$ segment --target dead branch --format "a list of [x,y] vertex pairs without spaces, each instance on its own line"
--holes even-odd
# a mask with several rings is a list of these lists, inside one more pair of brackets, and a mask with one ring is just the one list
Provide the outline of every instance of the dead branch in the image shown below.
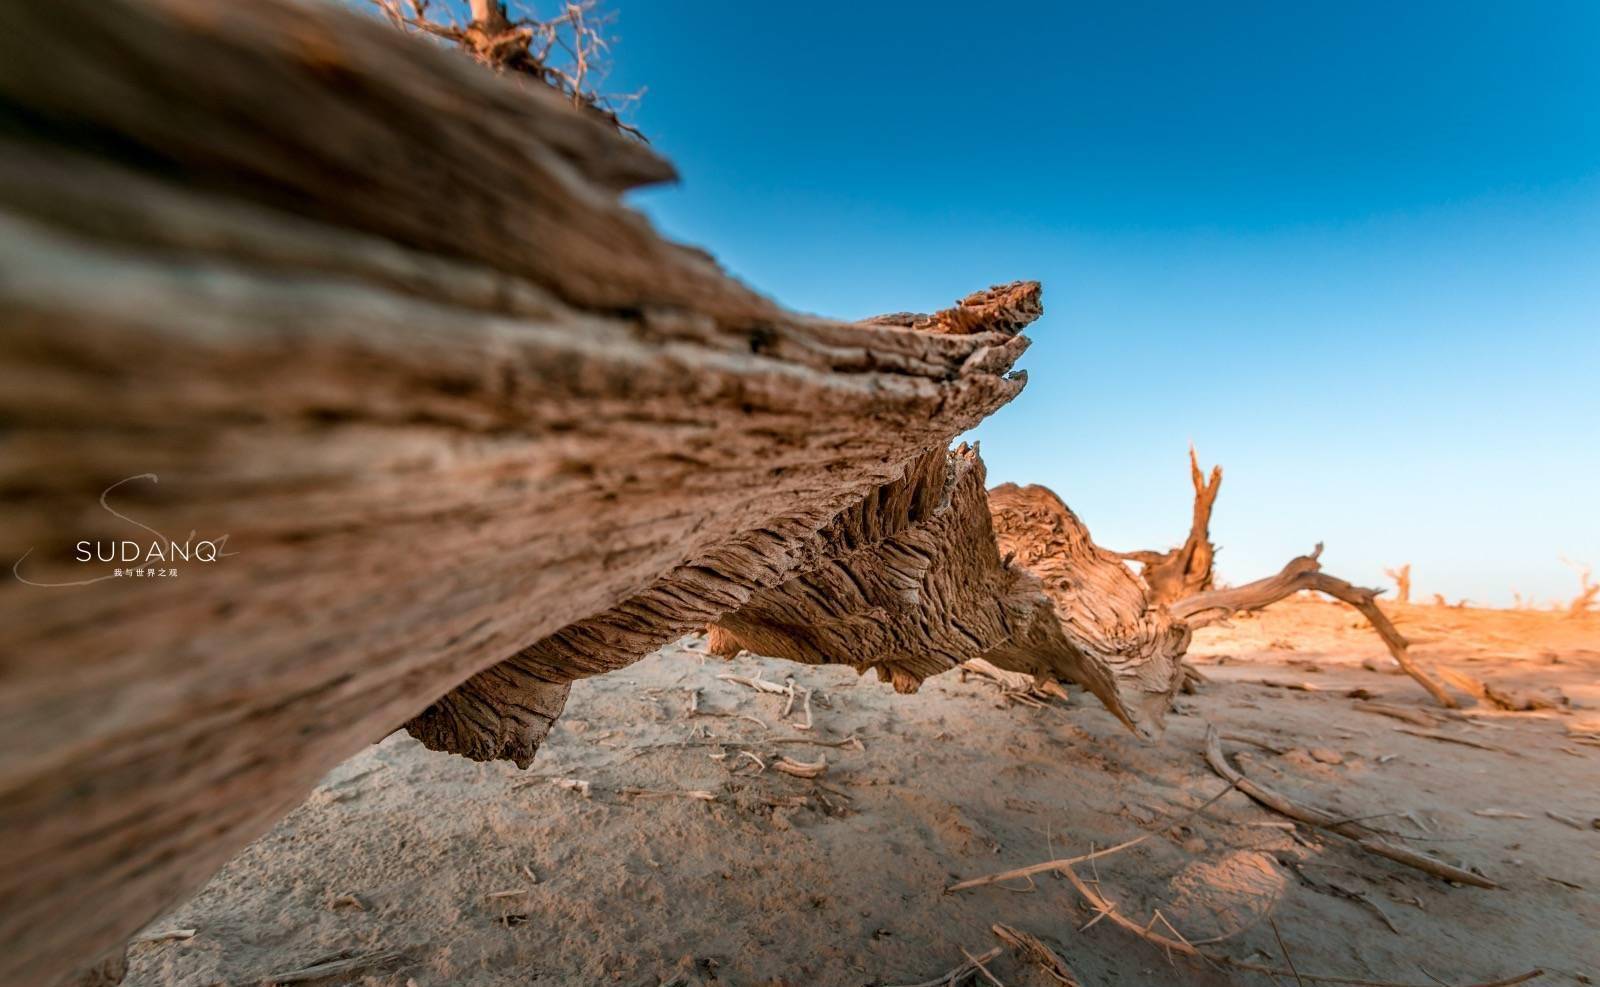
[[946,888],[946,893],[950,893],[1030,877],[1037,874],[1052,872],[1065,873],[1073,864],[1087,862],[1116,854],[1148,840],[1153,834],[1147,833],[1140,836],[1109,847],[1072,857],[1056,859],[961,881]]
[[1408,603],[1410,598],[1411,580],[1411,563],[1406,563],[1397,569],[1385,568],[1385,574],[1396,582],[1396,602],[1403,603]]
[[1396,731],[1412,736],[1465,746],[1488,751],[1516,756],[1514,751],[1462,737],[1426,730],[1397,727]]
[[990,927],[996,936],[1039,966],[1048,976],[1066,987],[1082,987],[1081,983],[1061,957],[1045,943],[1030,934],[1000,923],[995,923]]
[[1396,706],[1375,702],[1360,702],[1353,704],[1355,709],[1400,720],[1419,727],[1428,728],[1436,726],[1441,722],[1439,718],[1432,716],[1422,710]]
[[1391,843],[1378,837],[1356,822],[1344,821],[1332,814],[1297,803],[1262,784],[1246,778],[1226,760],[1215,728],[1208,725],[1206,739],[1206,760],[1215,772],[1261,804],[1287,817],[1350,839],[1364,850],[1454,882],[1492,889],[1499,886],[1479,874],[1447,864],[1432,857]]
[[796,761],[785,756],[777,758],[771,766],[776,771],[797,777],[813,779],[825,774],[828,768],[828,763],[825,755],[820,755],[817,761],[813,762]]
[[1563,556],[1561,561],[1578,571],[1580,582],[1580,591],[1572,600],[1568,606],[1568,611],[1571,616],[1577,617],[1588,613],[1595,605],[1597,593],[1600,593],[1600,585],[1592,582],[1592,570],[1590,566],[1577,563]]
[[784,695],[789,691],[785,686],[762,679],[759,675],[752,677],[724,674],[716,676],[719,680],[728,681],[748,687],[756,691],[769,694]]
[[1069,694],[1059,681],[1049,676],[1035,675],[1002,669],[981,658],[975,658],[964,663],[961,668],[997,686],[1002,696],[1014,701],[1036,706],[1040,706],[1052,699],[1070,700]]
[[[1304,973],[1237,960],[1224,954],[1201,949],[1172,929],[1170,923],[1163,922],[1178,938],[1174,939],[1136,922],[1122,914],[1115,904],[1100,891],[1089,886],[1069,867],[1064,873],[1077,891],[1097,913],[1097,919],[1103,918],[1171,954],[1176,953],[1233,968],[1278,977],[1294,976],[1303,981],[1360,987],[1438,987],[1432,985]],[[1470,987],[1511,987],[1543,976],[1543,970],[1537,969],[1512,977],[1476,984]]]
[[1190,530],[1183,545],[1165,552],[1143,551],[1117,553],[1118,557],[1141,563],[1141,576],[1149,588],[1151,603],[1166,604],[1211,589],[1214,580],[1213,569],[1215,550],[1209,539],[1209,522],[1220,487],[1222,472],[1220,465],[1213,467],[1208,481],[1199,466],[1195,449],[1191,444],[1189,457],[1194,497]]
[[946,888],[945,894],[995,884],[1048,872],[1065,872],[1074,864],[1098,860],[1121,852],[1144,842],[1161,832],[1181,824],[1198,815],[1232,790],[1234,786],[1230,784],[1205,802],[1175,819],[1162,822],[1159,829],[1112,846],[1073,857],[1058,859],[961,881]]
[[968,961],[972,963],[980,975],[995,987],[1006,987],[987,967],[985,958],[975,956],[962,947],[961,951]]
[[642,798],[686,798],[691,800],[708,802],[717,801],[716,794],[707,790],[658,790],[633,787],[626,787],[618,790],[620,794],[631,797]]
[[496,71],[535,80],[565,97],[575,106],[592,113],[624,133],[643,141],[643,134],[620,119],[618,109],[638,100],[638,93],[621,96],[601,94],[594,83],[605,74],[610,51],[607,30],[613,17],[600,12],[598,0],[569,0],[561,5],[559,15],[541,19],[520,3],[512,13],[505,0],[469,0],[471,18],[465,25],[429,16],[430,0],[370,0],[394,26],[455,46],[480,63]]
[[591,795],[592,785],[588,780],[565,778],[554,778],[549,780],[552,786],[563,789],[577,792],[583,797],[588,799]]
[[941,976],[931,980],[905,985],[896,985],[896,987],[957,987],[978,973],[981,965],[990,961],[999,956],[1004,951],[1002,947],[996,947],[976,957],[963,951],[966,961]]
[[263,978],[263,982],[284,985],[298,984],[331,979],[394,965],[405,958],[401,951],[389,949],[351,957],[345,957],[326,960],[300,968],[271,974]]
[[1355,608],[1366,617],[1400,667],[1423,687],[1442,707],[1455,708],[1460,704],[1408,654],[1408,643],[1376,603],[1377,590],[1358,587],[1321,571],[1319,559],[1323,546],[1319,542],[1311,554],[1293,559],[1277,574],[1242,586],[1195,595],[1176,602],[1170,608],[1173,615],[1195,628],[1222,620],[1235,613],[1262,609],[1301,590],[1312,590],[1329,595]]
[[195,937],[198,930],[192,929],[170,929],[142,934],[132,939],[129,943],[156,943],[168,941],[185,941]]

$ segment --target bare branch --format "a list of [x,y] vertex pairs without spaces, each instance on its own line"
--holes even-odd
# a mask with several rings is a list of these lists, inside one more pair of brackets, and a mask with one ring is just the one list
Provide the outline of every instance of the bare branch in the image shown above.
[[1394,580],[1397,586],[1396,601],[1400,603],[1409,603],[1411,584],[1411,566],[1409,562],[1397,569],[1385,568],[1385,575]]
[[1194,629],[1226,619],[1234,613],[1259,610],[1302,590],[1322,592],[1352,606],[1367,618],[1401,668],[1427,690],[1439,704],[1450,709],[1459,705],[1409,654],[1407,641],[1377,605],[1376,598],[1380,590],[1358,587],[1321,571],[1318,559],[1324,547],[1319,542],[1312,554],[1292,559],[1278,574],[1240,586],[1199,594],[1173,603],[1170,608],[1173,615]]
[[1209,537],[1209,522],[1220,487],[1222,471],[1220,466],[1213,466],[1208,480],[1199,466],[1195,449],[1191,444],[1189,455],[1194,498],[1190,531],[1184,543],[1179,547],[1163,552],[1145,550],[1116,553],[1119,558],[1140,563],[1143,568],[1141,575],[1150,588],[1151,603],[1165,604],[1210,589],[1214,581],[1213,566],[1215,551]]
[[500,72],[529,76],[562,94],[575,105],[599,115],[621,131],[643,141],[641,132],[620,120],[617,111],[638,101],[640,92],[615,97],[601,93],[595,83],[604,76],[610,49],[606,33],[614,17],[600,12],[599,0],[569,0],[555,17],[539,18],[521,4],[509,7],[505,0],[469,0],[470,20],[466,25],[429,15],[427,0],[406,0],[409,11],[402,8],[400,0],[370,0],[394,26],[433,37],[457,47],[476,60]]
[[1588,613],[1595,604],[1597,593],[1600,593],[1600,584],[1592,583],[1592,567],[1572,561],[1564,556],[1560,559],[1578,572],[1580,580],[1580,593],[1573,598],[1568,607],[1569,614],[1575,617]]

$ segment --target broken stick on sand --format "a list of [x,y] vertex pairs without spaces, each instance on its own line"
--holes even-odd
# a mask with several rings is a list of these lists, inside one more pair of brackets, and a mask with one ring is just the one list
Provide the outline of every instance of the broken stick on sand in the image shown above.
[[1435,858],[1381,839],[1359,824],[1298,803],[1264,785],[1247,778],[1228,762],[1222,750],[1220,739],[1214,727],[1208,725],[1206,739],[1206,760],[1216,773],[1264,806],[1290,818],[1350,839],[1364,850],[1454,882],[1492,889],[1499,886],[1487,878],[1468,870],[1447,864]]

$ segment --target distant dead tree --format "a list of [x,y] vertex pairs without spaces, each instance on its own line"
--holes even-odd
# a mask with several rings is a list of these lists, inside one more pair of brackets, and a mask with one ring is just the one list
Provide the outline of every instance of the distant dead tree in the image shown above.
[[465,12],[451,0],[436,5],[434,0],[370,0],[398,27],[431,36],[456,46],[478,61],[498,71],[530,76],[566,96],[573,104],[600,115],[619,130],[642,140],[641,132],[620,120],[618,108],[637,100],[640,94],[602,95],[594,86],[604,75],[609,55],[609,43],[605,32],[613,17],[600,11],[597,0],[571,0],[561,4],[560,13],[550,18],[539,18],[529,5],[517,4],[510,8],[504,0],[468,0]]
[[1162,553],[1150,550],[1114,553],[1120,558],[1141,563],[1143,580],[1149,586],[1152,602],[1167,604],[1212,589],[1214,584],[1213,568],[1215,549],[1209,538],[1209,521],[1220,487],[1222,472],[1220,465],[1213,466],[1208,481],[1199,466],[1195,449],[1191,443],[1189,454],[1194,495],[1191,526],[1188,536],[1181,546]]
[[1398,569],[1386,568],[1384,573],[1396,583],[1397,589],[1395,600],[1400,603],[1409,603],[1411,584],[1411,563],[1406,563]]
[[1572,616],[1580,616],[1589,612],[1595,604],[1597,593],[1600,593],[1600,585],[1592,582],[1592,570],[1590,566],[1578,563],[1563,556],[1561,560],[1578,572],[1580,580],[1580,592],[1573,598],[1568,607],[1568,613]]

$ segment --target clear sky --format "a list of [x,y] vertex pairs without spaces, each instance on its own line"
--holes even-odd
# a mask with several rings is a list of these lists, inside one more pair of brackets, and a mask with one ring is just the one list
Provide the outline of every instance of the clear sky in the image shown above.
[[1507,605],[1514,590],[1543,599],[1573,595],[1578,577],[1557,556],[1600,562],[1600,2],[1150,4],[869,2],[804,6],[731,0],[608,0],[617,17],[610,91],[649,87],[631,118],[681,170],[682,185],[636,196],[667,234],[708,247],[737,275],[791,307],[841,317],[944,306],[970,289],[1021,277],[1043,280],[1047,314],[1031,331],[1027,391],[977,430],[992,481],[1040,482],[1057,490],[1108,548],[1166,547],[1182,539],[1188,518],[1187,443],[1227,471],[1213,527],[1222,578],[1237,582],[1267,574],[1321,538],[1330,572],[1381,585],[1383,566],[1412,562],[1416,592]]

